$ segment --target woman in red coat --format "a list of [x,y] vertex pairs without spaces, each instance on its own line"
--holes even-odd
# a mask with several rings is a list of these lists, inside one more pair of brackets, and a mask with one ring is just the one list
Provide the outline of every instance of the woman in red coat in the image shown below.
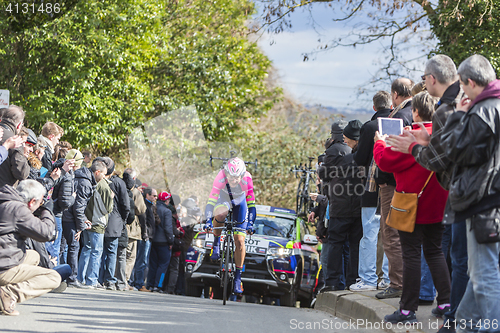
[[[384,320],[391,323],[404,322],[417,322],[415,312],[418,308],[421,272],[421,252],[422,244],[425,258],[428,264],[438,295],[437,299],[438,307],[443,308],[449,306],[450,288],[450,280],[444,255],[441,249],[441,244],[444,227],[441,223],[448,194],[439,184],[434,173],[418,201],[415,229],[412,233],[399,231],[403,256],[403,290],[400,302],[400,309],[389,315],[385,316]],[[431,173],[416,162],[412,155],[392,151],[391,147],[387,147],[383,137],[376,131],[374,150],[374,159],[381,171],[394,173],[396,181],[396,191],[408,193],[420,193]],[[412,104],[412,111],[414,123],[413,130],[421,127],[415,123],[424,122],[423,126],[431,135],[432,128],[431,119],[434,112],[434,99],[426,92],[422,92],[413,97]]]

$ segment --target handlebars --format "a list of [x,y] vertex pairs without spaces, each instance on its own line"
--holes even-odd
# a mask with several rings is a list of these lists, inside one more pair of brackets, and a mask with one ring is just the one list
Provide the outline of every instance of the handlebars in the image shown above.
[[[219,157],[213,157],[210,153],[209,162],[209,166],[212,167],[213,165],[212,161],[215,160],[219,160],[223,161],[221,168],[222,169],[229,159],[235,157],[237,152],[233,150],[230,151],[230,156],[229,158]],[[254,168],[256,174],[257,172],[258,159],[256,157],[255,161],[244,161],[245,165],[254,165]]]

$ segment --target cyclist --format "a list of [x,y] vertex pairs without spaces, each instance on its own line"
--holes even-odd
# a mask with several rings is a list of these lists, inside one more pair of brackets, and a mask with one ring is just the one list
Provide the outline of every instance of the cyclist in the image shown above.
[[[209,197],[205,212],[206,222],[205,229],[209,231],[214,227],[222,227],[229,210],[232,209],[233,215],[233,221],[236,222],[235,227],[243,229],[249,234],[253,234],[254,230],[253,226],[256,216],[255,200],[253,188],[253,183],[251,175],[246,169],[244,161],[237,157],[229,159],[223,169],[219,172],[214,181],[212,190]],[[240,295],[243,291],[241,280],[241,272],[246,254],[245,243],[245,233],[237,230],[234,234],[235,246],[235,263],[236,267],[234,283],[234,292]],[[220,239],[221,229],[214,230],[215,238],[211,256],[212,261],[219,259]]]

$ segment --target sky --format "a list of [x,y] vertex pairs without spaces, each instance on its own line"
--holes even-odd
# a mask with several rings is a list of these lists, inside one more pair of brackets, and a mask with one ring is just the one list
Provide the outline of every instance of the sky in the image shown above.
[[[350,31],[353,24],[359,23],[362,19],[352,22],[348,25],[332,22],[333,9],[321,4],[315,4],[311,10],[298,9],[291,15],[292,25],[292,30],[277,34],[263,33],[258,40],[258,44],[263,51],[272,61],[275,68],[278,72],[279,82],[288,94],[302,104],[330,106],[336,108],[371,109],[371,98],[377,90],[391,90],[387,83],[374,86],[367,84],[380,67],[377,63],[383,60],[382,48],[385,42],[377,42],[359,47],[340,47],[318,54],[314,58],[304,62],[304,53],[312,51],[318,47],[318,39],[325,41],[331,40]],[[403,56],[407,59],[420,58],[415,67],[423,69],[426,58],[422,47],[416,45]],[[408,76],[416,81],[422,73],[418,71]],[[369,89],[367,93],[359,95],[359,88]]]

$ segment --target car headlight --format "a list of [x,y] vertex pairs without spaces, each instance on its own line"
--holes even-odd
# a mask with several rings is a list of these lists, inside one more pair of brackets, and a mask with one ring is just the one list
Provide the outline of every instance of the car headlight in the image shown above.
[[276,256],[288,256],[292,253],[292,249],[279,247],[274,247],[272,248],[268,248],[267,254],[269,255]]
[[193,248],[197,251],[200,252],[205,252],[204,245],[204,240],[200,239],[194,239],[192,243]]

